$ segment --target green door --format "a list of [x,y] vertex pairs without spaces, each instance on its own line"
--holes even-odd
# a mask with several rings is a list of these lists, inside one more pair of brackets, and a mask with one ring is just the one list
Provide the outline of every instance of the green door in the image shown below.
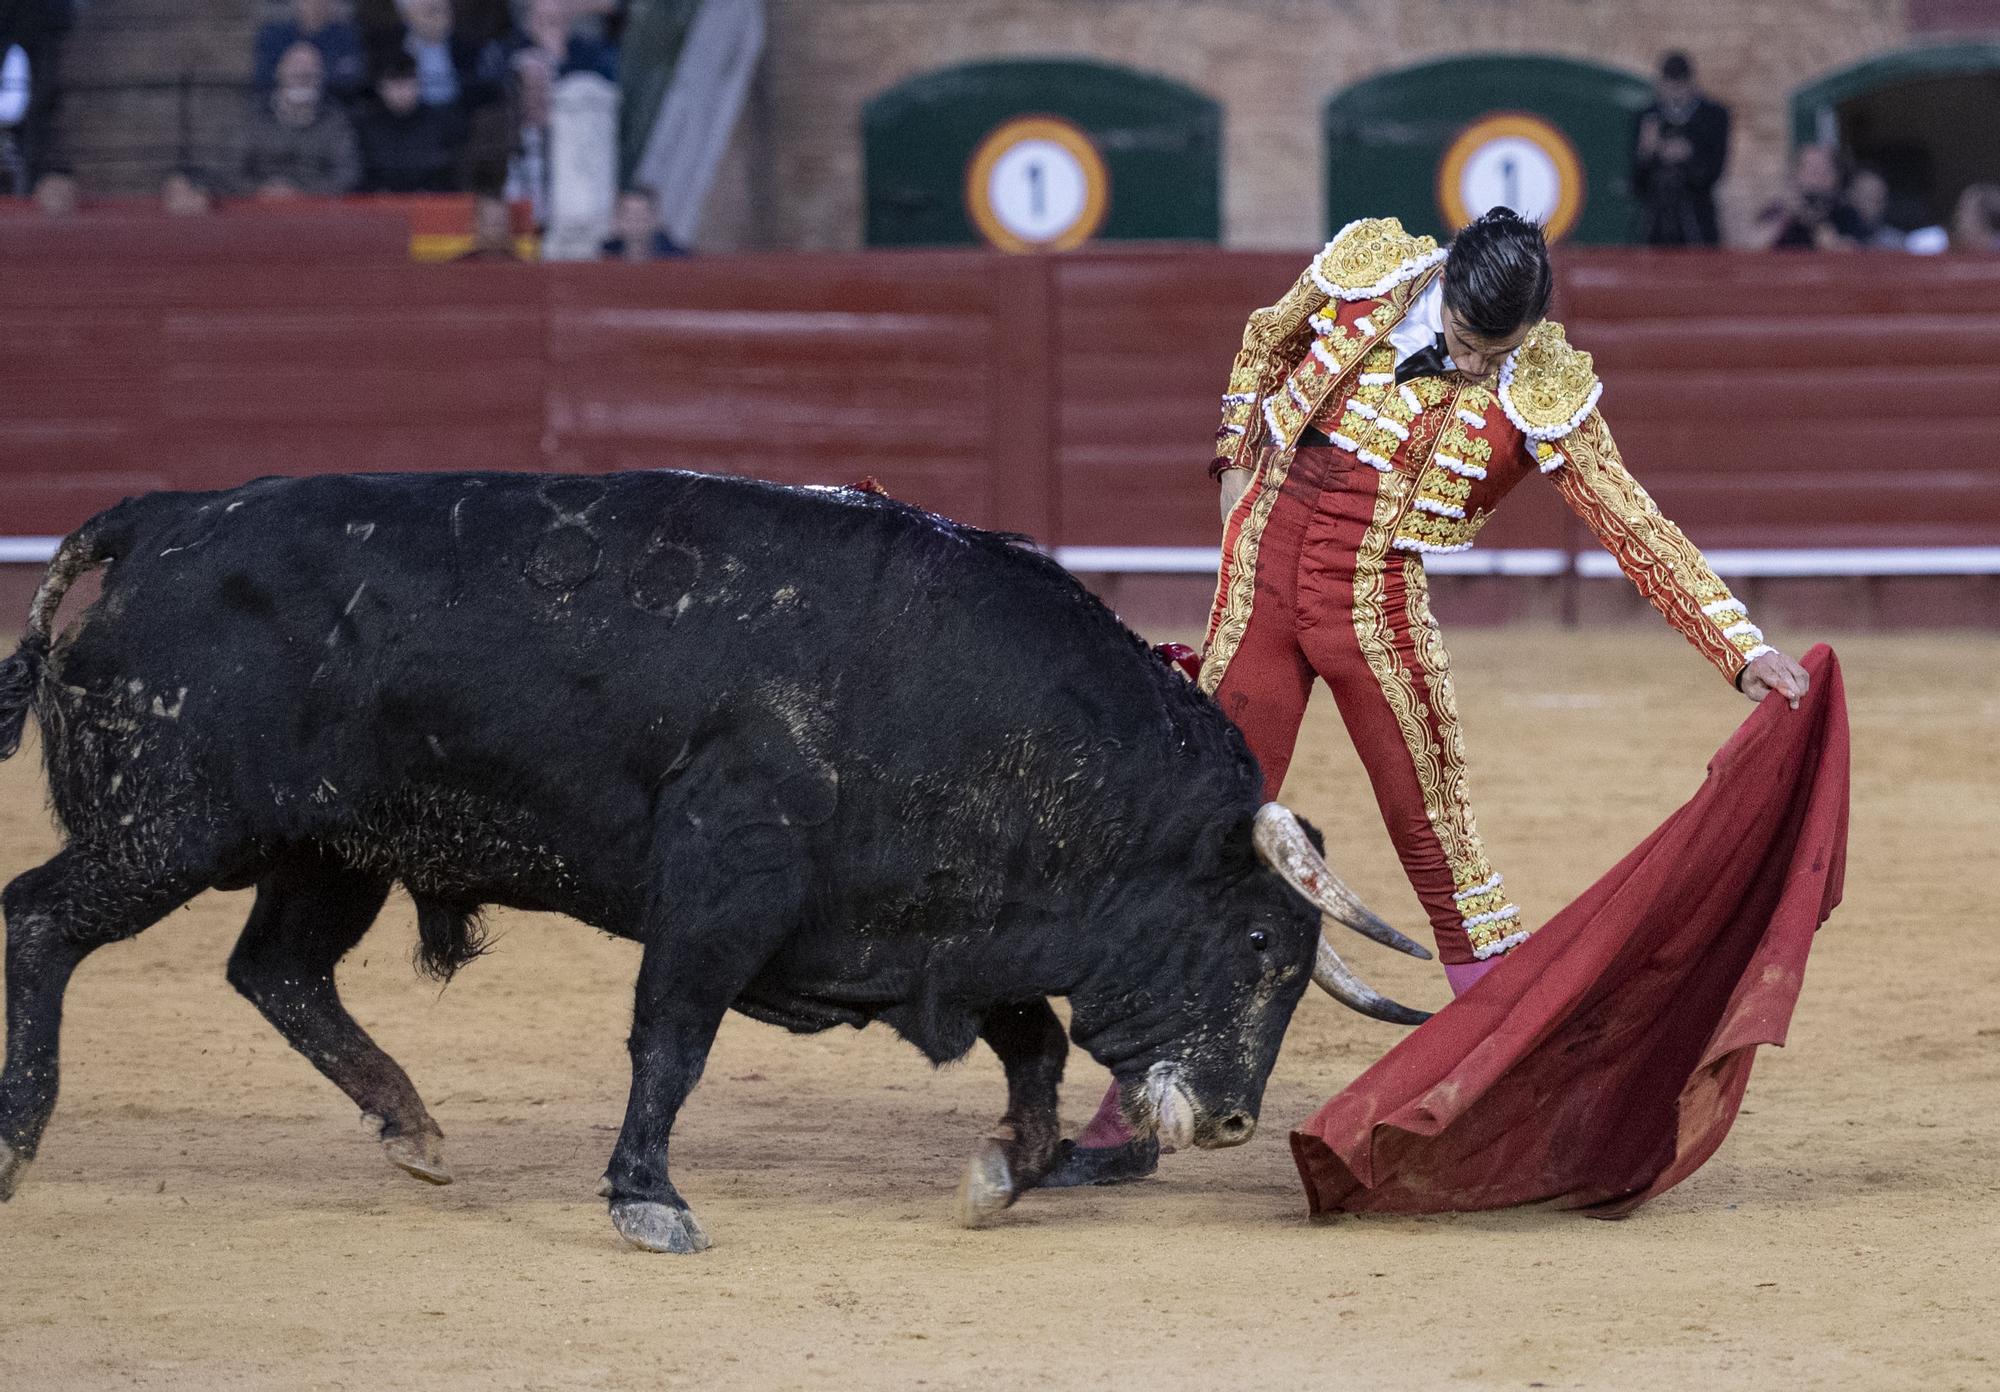
[[864,110],[866,243],[874,246],[987,243],[1013,250],[1062,249],[1095,239],[1219,240],[1221,110],[1215,102],[1173,81],[1105,64],[1079,60],[976,62],[915,78],[873,99]]
[[1564,58],[1496,54],[1454,58],[1388,73],[1358,83],[1328,101],[1324,124],[1329,231],[1360,217],[1397,215],[1409,229],[1443,236],[1498,202],[1545,222],[1552,235],[1590,244],[1634,242],[1636,211],[1629,184],[1631,144],[1638,113],[1653,100],[1649,81],[1630,72]]

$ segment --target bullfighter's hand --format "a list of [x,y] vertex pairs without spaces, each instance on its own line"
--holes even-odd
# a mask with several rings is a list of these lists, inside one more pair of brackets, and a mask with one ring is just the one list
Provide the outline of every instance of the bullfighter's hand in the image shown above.
[[1220,512],[1225,525],[1231,512],[1251,483],[1252,471],[1245,469],[1230,469],[1220,476]]
[[1809,687],[1809,675],[1801,665],[1783,653],[1773,650],[1751,660],[1740,675],[1737,684],[1742,693],[1754,702],[1760,702],[1769,694],[1776,692],[1784,697],[1792,709],[1796,709]]

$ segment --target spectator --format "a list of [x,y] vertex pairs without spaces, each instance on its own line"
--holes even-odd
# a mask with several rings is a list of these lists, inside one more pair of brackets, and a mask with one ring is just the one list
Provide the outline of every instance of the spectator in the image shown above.
[[374,96],[365,103],[355,121],[363,168],[360,191],[393,193],[448,192],[458,187],[457,171],[465,138],[465,120],[456,107],[423,105],[416,61],[406,53],[396,53],[377,77]]
[[[0,0],[0,60],[18,45],[27,63],[28,96],[17,130],[22,181],[45,211],[74,210],[78,190],[69,166],[58,151],[57,136],[61,89],[57,82],[62,44],[72,22],[72,0]],[[45,192],[41,184],[50,179],[57,181]]]
[[183,217],[205,216],[213,210],[212,194],[205,176],[191,167],[180,167],[170,172],[163,181],[161,188],[162,209],[170,216]]
[[1891,250],[1905,250],[1906,235],[1887,221],[1890,193],[1886,179],[1878,171],[1864,168],[1856,172],[1848,182],[1845,199],[1857,222],[1857,240],[1862,247]]
[[495,195],[482,193],[475,199],[473,239],[472,246],[454,259],[460,262],[487,261],[518,261],[523,260],[516,245],[512,224],[512,211],[507,201]]
[[1950,249],[1954,251],[1981,252],[2000,251],[2000,185],[1974,184],[1964,190],[1955,206],[1949,237]]
[[1730,126],[1729,110],[1704,95],[1695,84],[1693,66],[1685,54],[1676,52],[1664,57],[1656,87],[1656,101],[1639,116],[1632,161],[1632,183],[1641,211],[1641,241],[1656,246],[1717,245],[1720,240],[1713,192],[1726,163]]
[[529,0],[519,40],[512,57],[518,71],[525,57],[532,57],[551,80],[578,71],[595,72],[612,82],[618,81],[618,54],[612,45],[584,33],[579,24],[583,13],[578,0]]
[[1769,204],[1757,217],[1750,244],[1759,249],[1840,249],[1856,247],[1864,230],[1854,210],[1841,201],[1842,181],[1838,155],[1829,145],[1805,145],[1795,153],[1791,178],[1783,196]]
[[655,191],[644,187],[632,187],[621,194],[614,210],[613,235],[602,244],[603,259],[638,262],[686,255],[685,250],[675,243],[660,225]]
[[344,102],[359,97],[368,86],[368,65],[360,31],[351,21],[338,17],[338,0],[291,0],[291,18],[269,21],[260,28],[255,39],[254,80],[258,93],[268,93],[276,86],[279,58],[296,43],[307,42],[319,50],[326,75],[327,91]]
[[240,184],[260,197],[323,196],[342,194],[353,190],[360,176],[360,161],[353,130],[346,116],[326,98],[323,63],[318,49],[309,42],[294,43],[279,59],[276,87],[252,118],[239,166]]
[[375,50],[374,65],[379,72],[396,52],[404,52],[416,61],[422,102],[429,106],[457,105],[466,115],[502,99],[507,59],[502,43],[465,38],[456,32],[451,0],[396,0],[401,21]]

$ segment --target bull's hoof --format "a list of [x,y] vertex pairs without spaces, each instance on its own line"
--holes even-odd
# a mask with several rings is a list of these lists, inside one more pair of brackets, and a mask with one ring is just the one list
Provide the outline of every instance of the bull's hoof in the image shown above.
[[428,1133],[404,1134],[382,1138],[380,1142],[384,1154],[391,1163],[411,1176],[435,1185],[447,1185],[453,1182],[453,1175],[442,1154],[441,1136]]
[[1072,1140],[1062,1141],[1055,1165],[1041,1181],[1039,1187],[1054,1188],[1127,1183],[1148,1177],[1157,1170],[1160,1153],[1158,1141],[1152,1137],[1141,1137],[1120,1146],[1096,1148],[1079,1146]]
[[613,1224],[625,1241],[642,1250],[662,1253],[691,1254],[706,1250],[712,1243],[690,1210],[660,1203],[635,1201],[612,1204],[610,1210]]
[[29,1163],[28,1157],[15,1149],[7,1142],[0,1141],[0,1203],[12,1198]]
[[1018,1196],[1006,1147],[1002,1141],[990,1137],[982,1139],[969,1159],[956,1196],[956,1211],[960,1226],[977,1229],[986,1225],[1013,1203]]

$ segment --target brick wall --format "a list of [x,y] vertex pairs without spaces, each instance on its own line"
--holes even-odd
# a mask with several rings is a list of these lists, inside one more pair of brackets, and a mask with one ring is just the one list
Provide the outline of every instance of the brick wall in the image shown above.
[[702,240],[718,247],[766,245],[809,249],[855,247],[861,231],[861,111],[868,98],[912,76],[968,60],[1029,55],[1090,57],[1161,73],[1200,90],[1225,106],[1224,231],[1228,246],[1297,249],[1323,239],[1320,112],[1328,96],[1360,78],[1420,61],[1481,50],[1559,54],[1651,73],[1663,50],[1688,50],[1712,94],[1734,108],[1738,134],[1723,199],[1728,227],[1740,230],[1780,177],[1788,141],[1788,96],[1819,75],[1912,41],[1902,0],[1488,0],[833,0],[772,0],[769,58]]
[[167,172],[183,161],[210,168],[230,157],[241,128],[252,65],[252,41],[258,23],[276,8],[263,0],[94,0],[80,8],[62,59],[68,88],[61,115],[62,144],[87,188],[100,194],[154,193]]
[[[1296,249],[1322,238],[1320,112],[1328,96],[1362,77],[1425,60],[1476,51],[1553,53],[1650,72],[1662,50],[1681,46],[1693,55],[1707,88],[1736,112],[1737,138],[1724,191],[1725,221],[1738,231],[1780,178],[1788,140],[1788,98],[1801,84],[1858,60],[1917,41],[1908,6],[1934,22],[1939,5],[1912,0],[1682,0],[1670,5],[1631,0],[771,0],[768,57],[711,201],[701,240],[706,248],[854,248],[861,238],[861,111],[870,97],[916,74],[974,59],[1020,56],[1085,56],[1165,74],[1216,98],[1225,107],[1224,232],[1228,246]],[[83,11],[68,63],[81,80],[248,76],[250,38],[267,0],[96,0]],[[88,180],[108,192],[151,191],[169,163],[179,117],[174,97],[158,93],[73,98],[65,117]],[[237,111],[233,98],[216,97],[197,111],[202,130]],[[1961,22],[1970,0],[1955,0]]]

